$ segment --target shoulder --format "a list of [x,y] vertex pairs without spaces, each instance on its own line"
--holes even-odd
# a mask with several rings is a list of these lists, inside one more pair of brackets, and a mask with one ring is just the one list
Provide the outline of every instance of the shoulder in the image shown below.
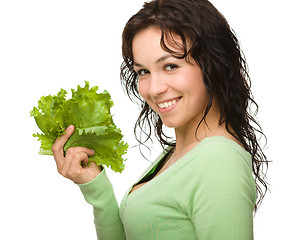
[[239,174],[239,171],[242,174],[246,174],[252,177],[252,158],[250,154],[238,144],[232,140],[222,137],[209,137],[200,142],[197,146],[187,153],[180,159],[175,163],[176,165],[174,169],[174,175],[173,179],[183,178],[187,179],[189,176],[191,180],[204,180],[205,178],[199,176],[212,176],[216,174],[225,175],[230,174],[230,176],[235,176]]
[[212,137],[204,139],[200,144],[194,157],[191,161],[189,168],[194,169],[195,173],[193,173],[196,182],[209,185],[213,184],[220,185],[228,185],[239,184],[243,179],[247,182],[252,184],[254,182],[252,172],[252,158],[250,154],[237,143],[229,139],[222,137]]
[[253,210],[256,199],[256,190],[251,168],[251,156],[239,145],[231,140],[220,137],[212,137],[201,142],[190,154],[188,153],[184,162],[184,166],[175,172],[176,176],[169,180],[170,184],[170,190],[172,202],[174,202],[176,207],[187,214],[193,223],[198,236],[201,238],[217,239],[221,236],[230,236],[226,239],[242,239],[244,235],[251,235],[252,229]]
[[204,171],[207,170],[211,170],[215,168],[219,169],[240,167],[241,168],[245,168],[250,172],[252,168],[252,160],[251,155],[247,151],[234,141],[224,137],[216,136],[214,137],[210,137],[206,138],[197,145],[195,149],[192,150],[192,154],[189,153],[185,155],[185,158],[192,158],[187,162],[191,161],[191,164],[200,167],[200,169]]
[[243,196],[243,193],[252,203],[256,197],[256,191],[255,184],[252,173],[251,155],[247,152],[239,145],[231,140],[220,137],[212,137],[204,140],[194,149],[189,153],[187,153],[184,157],[182,166],[178,168],[174,176],[169,180],[173,198],[176,197],[182,192],[183,198],[183,204],[192,204],[191,207],[207,200],[213,201],[213,199],[217,199],[221,196],[226,200],[231,199],[231,196]]

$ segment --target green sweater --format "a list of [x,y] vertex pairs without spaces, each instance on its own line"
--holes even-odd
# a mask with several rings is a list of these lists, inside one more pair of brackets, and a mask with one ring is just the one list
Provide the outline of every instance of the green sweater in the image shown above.
[[[129,194],[131,187],[126,193],[119,208],[111,185],[104,170],[91,182],[79,185],[82,192],[87,202],[93,205],[97,235],[99,240],[197,240],[253,240],[253,210],[256,199],[256,188],[252,173],[251,155],[233,141],[223,137],[207,137],[199,144],[166,170],[140,188]],[[145,172],[137,182],[143,179],[161,161],[165,154],[163,152]]]

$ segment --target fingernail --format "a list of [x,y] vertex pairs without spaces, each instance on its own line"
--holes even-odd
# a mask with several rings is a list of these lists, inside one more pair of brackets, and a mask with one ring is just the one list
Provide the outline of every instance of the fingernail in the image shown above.
[[67,129],[69,130],[73,129],[73,125],[70,125],[70,127],[69,125]]

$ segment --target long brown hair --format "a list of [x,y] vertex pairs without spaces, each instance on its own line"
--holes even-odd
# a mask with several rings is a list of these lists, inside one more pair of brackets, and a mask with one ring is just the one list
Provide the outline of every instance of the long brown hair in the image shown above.
[[[133,61],[132,42],[135,35],[142,30],[151,26],[158,26],[162,31],[160,44],[163,49],[178,58],[185,58],[189,63],[189,57],[192,57],[202,70],[204,84],[209,94],[210,100],[205,110],[203,117],[198,126],[204,121],[211,107],[213,98],[216,97],[219,103],[221,112],[221,116],[219,124],[225,124],[227,131],[240,141],[247,151],[251,154],[252,158],[253,173],[255,178],[258,195],[258,200],[255,206],[255,211],[261,202],[267,190],[267,183],[264,171],[264,166],[268,167],[268,162],[257,139],[257,134],[265,136],[262,131],[260,126],[254,117],[257,113],[258,107],[252,96],[250,88],[250,78],[248,72],[248,67],[236,36],[224,17],[208,0],[155,0],[144,4],[143,8],[136,14],[129,19],[124,29],[122,37],[122,48],[123,62],[121,66],[121,81],[124,88],[130,99],[138,103],[141,108],[141,112],[137,120],[135,127],[136,137],[141,144],[143,144],[152,137],[152,127],[156,136],[163,147],[168,146],[175,146],[175,142],[168,139],[162,128],[163,124],[160,118],[139,95],[138,89],[137,74],[134,70],[133,65]],[[173,42],[176,35],[182,39],[183,44],[179,47],[183,54],[172,51],[170,47],[164,43]],[[137,137],[137,128],[147,136],[143,141]],[[192,43],[190,49],[187,49],[187,39]],[[252,115],[251,107],[255,106],[255,111]]]

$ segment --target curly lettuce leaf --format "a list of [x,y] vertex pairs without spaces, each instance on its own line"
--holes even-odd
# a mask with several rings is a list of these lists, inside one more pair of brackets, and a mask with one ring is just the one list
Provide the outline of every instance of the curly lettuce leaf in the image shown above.
[[98,164],[102,164],[110,168],[116,172],[123,172],[125,159],[122,157],[127,151],[129,145],[122,140],[123,136],[120,129],[114,124],[110,109],[113,105],[110,94],[106,91],[98,93],[98,86],[89,88],[89,82],[86,81],[84,89],[78,85],[77,90],[72,89],[72,97],[66,100],[67,90],[61,89],[57,95],[52,96],[50,95],[41,97],[38,102],[38,106],[33,108],[31,114],[34,118],[38,126],[42,133],[33,134],[41,143],[39,154],[49,155],[53,155],[51,148],[56,138],[61,136],[69,125],[74,125],[75,130],[64,146],[64,151],[71,147],[78,147],[78,146],[90,148],[95,150],[96,154],[89,158],[89,162],[95,161]]

